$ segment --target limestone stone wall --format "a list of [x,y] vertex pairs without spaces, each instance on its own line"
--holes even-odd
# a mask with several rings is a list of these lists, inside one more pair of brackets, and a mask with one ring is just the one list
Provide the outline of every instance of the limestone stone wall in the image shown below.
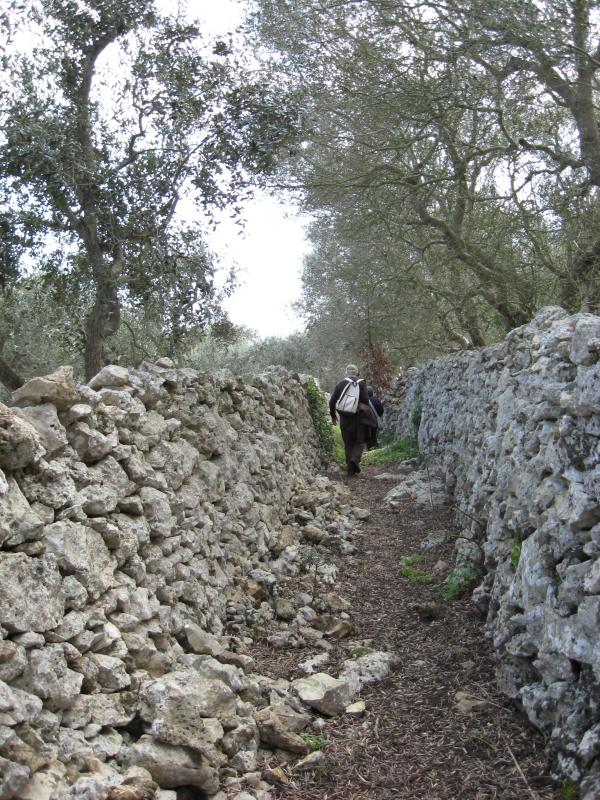
[[[519,700],[532,723],[547,734],[555,771],[574,780],[600,771],[600,317],[588,314],[569,315],[560,308],[544,308],[530,324],[512,331],[501,343],[473,352],[467,351],[439,358],[403,376],[394,398],[388,402],[386,429],[398,436],[411,435],[420,416],[418,437],[421,453],[441,477],[459,511],[456,516],[463,530],[457,544],[457,557],[462,569],[480,575],[474,597],[487,614],[487,629],[498,659],[498,679],[506,694]],[[595,789],[600,791],[600,773]]]
[[[309,585],[332,580],[333,568],[324,558],[325,544],[343,549],[345,536],[352,529],[352,511],[339,488],[318,475],[317,447],[304,389],[298,377],[276,369],[244,382],[223,371],[209,375],[175,367],[166,359],[134,369],[107,366],[86,386],[75,385],[69,368],[31,381],[13,395],[14,408],[0,405],[0,798],[26,800],[175,798],[192,786],[194,797],[224,798],[224,780],[231,789],[257,766],[258,745],[271,742],[285,747],[286,721],[300,701],[291,699],[279,716],[269,707],[274,682],[253,673],[253,659],[246,653],[252,627],[269,624],[274,644],[324,636],[309,624],[318,617],[311,594],[281,598],[281,580],[310,570]],[[259,774],[240,798],[268,797]],[[305,742],[296,735],[289,749],[305,753]],[[339,598],[332,594],[329,601],[340,612]]]

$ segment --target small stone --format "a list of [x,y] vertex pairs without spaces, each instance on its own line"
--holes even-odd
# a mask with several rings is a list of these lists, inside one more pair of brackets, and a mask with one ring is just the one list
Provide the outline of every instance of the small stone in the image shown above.
[[488,701],[484,699],[476,697],[466,692],[458,691],[454,697],[458,711],[462,713],[470,713],[478,711],[488,707],[489,705]]
[[337,640],[345,638],[355,633],[356,629],[353,623],[347,620],[341,620],[326,631],[326,635]]
[[366,710],[366,704],[364,700],[359,700],[349,705],[346,709],[345,713],[351,716],[356,717],[363,716]]
[[263,777],[266,782],[273,785],[284,785],[289,783],[289,779],[282,767],[276,767],[272,768],[266,768],[263,772]]
[[312,771],[324,765],[326,758],[325,753],[320,749],[309,754],[294,765],[293,771],[296,773],[307,772]]

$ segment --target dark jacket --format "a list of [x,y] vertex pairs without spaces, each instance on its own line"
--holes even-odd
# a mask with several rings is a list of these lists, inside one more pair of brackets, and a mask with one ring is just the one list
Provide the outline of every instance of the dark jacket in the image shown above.
[[373,395],[369,396],[369,402],[379,417],[383,417],[384,410],[383,405],[380,400]]

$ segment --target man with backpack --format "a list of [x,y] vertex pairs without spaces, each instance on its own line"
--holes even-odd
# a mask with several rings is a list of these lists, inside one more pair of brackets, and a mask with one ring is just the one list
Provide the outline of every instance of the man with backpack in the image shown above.
[[367,425],[374,423],[366,421],[372,416],[376,418],[368,403],[367,387],[365,381],[359,377],[357,366],[351,364],[346,367],[346,377],[336,385],[330,398],[329,405],[332,423],[336,424],[336,415],[339,416],[340,427],[345,450],[345,455],[348,475],[353,475],[360,472],[360,462],[367,438]]

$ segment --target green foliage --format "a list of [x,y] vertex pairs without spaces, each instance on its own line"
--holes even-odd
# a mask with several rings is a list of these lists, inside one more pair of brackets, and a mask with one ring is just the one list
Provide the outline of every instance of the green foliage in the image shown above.
[[356,648],[351,651],[351,658],[359,658],[363,656],[373,652],[372,648],[365,646],[360,647]]
[[423,560],[423,556],[420,554],[414,554],[409,556],[403,557],[401,561],[404,566],[412,566],[415,564],[419,563]]
[[[211,258],[202,245],[202,232],[195,224],[185,225],[175,212],[183,196],[196,210],[196,218],[209,217],[218,209],[247,195],[249,184],[273,169],[279,149],[294,139],[296,112],[279,97],[279,89],[245,65],[230,47],[208,48],[198,25],[157,10],[154,0],[88,0],[85,4],[52,2],[15,4],[14,32],[34,31],[35,50],[16,47],[5,55],[4,101],[0,110],[0,230],[4,243],[0,248],[0,283],[19,279],[44,260],[44,277],[52,286],[68,280],[77,297],[68,310],[86,309],[83,335],[87,376],[114,355],[108,350],[124,316],[136,319],[126,340],[143,346],[146,331],[167,344],[162,353],[181,351],[189,333],[223,321]],[[54,247],[54,259],[39,259]]]
[[561,800],[579,800],[580,796],[580,783],[569,778],[567,778],[564,783],[560,790],[560,794]]
[[332,456],[334,460],[340,467],[344,468],[346,467],[345,454],[345,450],[340,427],[338,425],[332,426],[333,438]]
[[363,458],[364,465],[372,465],[381,466],[413,458],[418,456],[418,448],[416,442],[413,438],[406,437],[391,444],[366,452]]
[[419,570],[407,565],[405,565],[400,567],[400,574],[408,579],[417,581],[417,582],[425,584],[430,583],[431,579],[429,575],[420,570]]
[[300,736],[304,741],[307,745],[311,752],[319,750],[331,743],[321,735],[312,734],[305,732],[301,732]]
[[318,440],[320,453],[323,460],[327,461],[331,458],[333,451],[333,437],[332,426],[326,403],[323,395],[312,377],[309,377],[306,386],[309,409],[313,424]]
[[511,564],[514,569],[516,569],[519,563],[521,553],[522,545],[521,541],[517,539],[514,542],[513,547],[511,551]]
[[429,353],[481,346],[528,319],[540,306],[558,302],[575,311],[587,295],[594,309],[599,306],[600,139],[587,133],[598,129],[597,72],[588,66],[594,62],[598,25],[593,3],[497,1],[492,15],[490,2],[367,3],[335,3],[301,0],[291,3],[256,0],[255,34],[274,54],[275,68],[303,99],[310,123],[304,146],[285,167],[285,180],[303,188],[305,207],[318,213],[309,233],[314,251],[306,261],[301,304],[312,332],[337,353],[369,341],[383,345],[394,363],[413,363]]
[[456,568],[449,576],[445,583],[439,589],[439,593],[442,599],[447,601],[459,599],[467,594],[475,585],[479,577],[478,573],[471,569],[465,568]]

